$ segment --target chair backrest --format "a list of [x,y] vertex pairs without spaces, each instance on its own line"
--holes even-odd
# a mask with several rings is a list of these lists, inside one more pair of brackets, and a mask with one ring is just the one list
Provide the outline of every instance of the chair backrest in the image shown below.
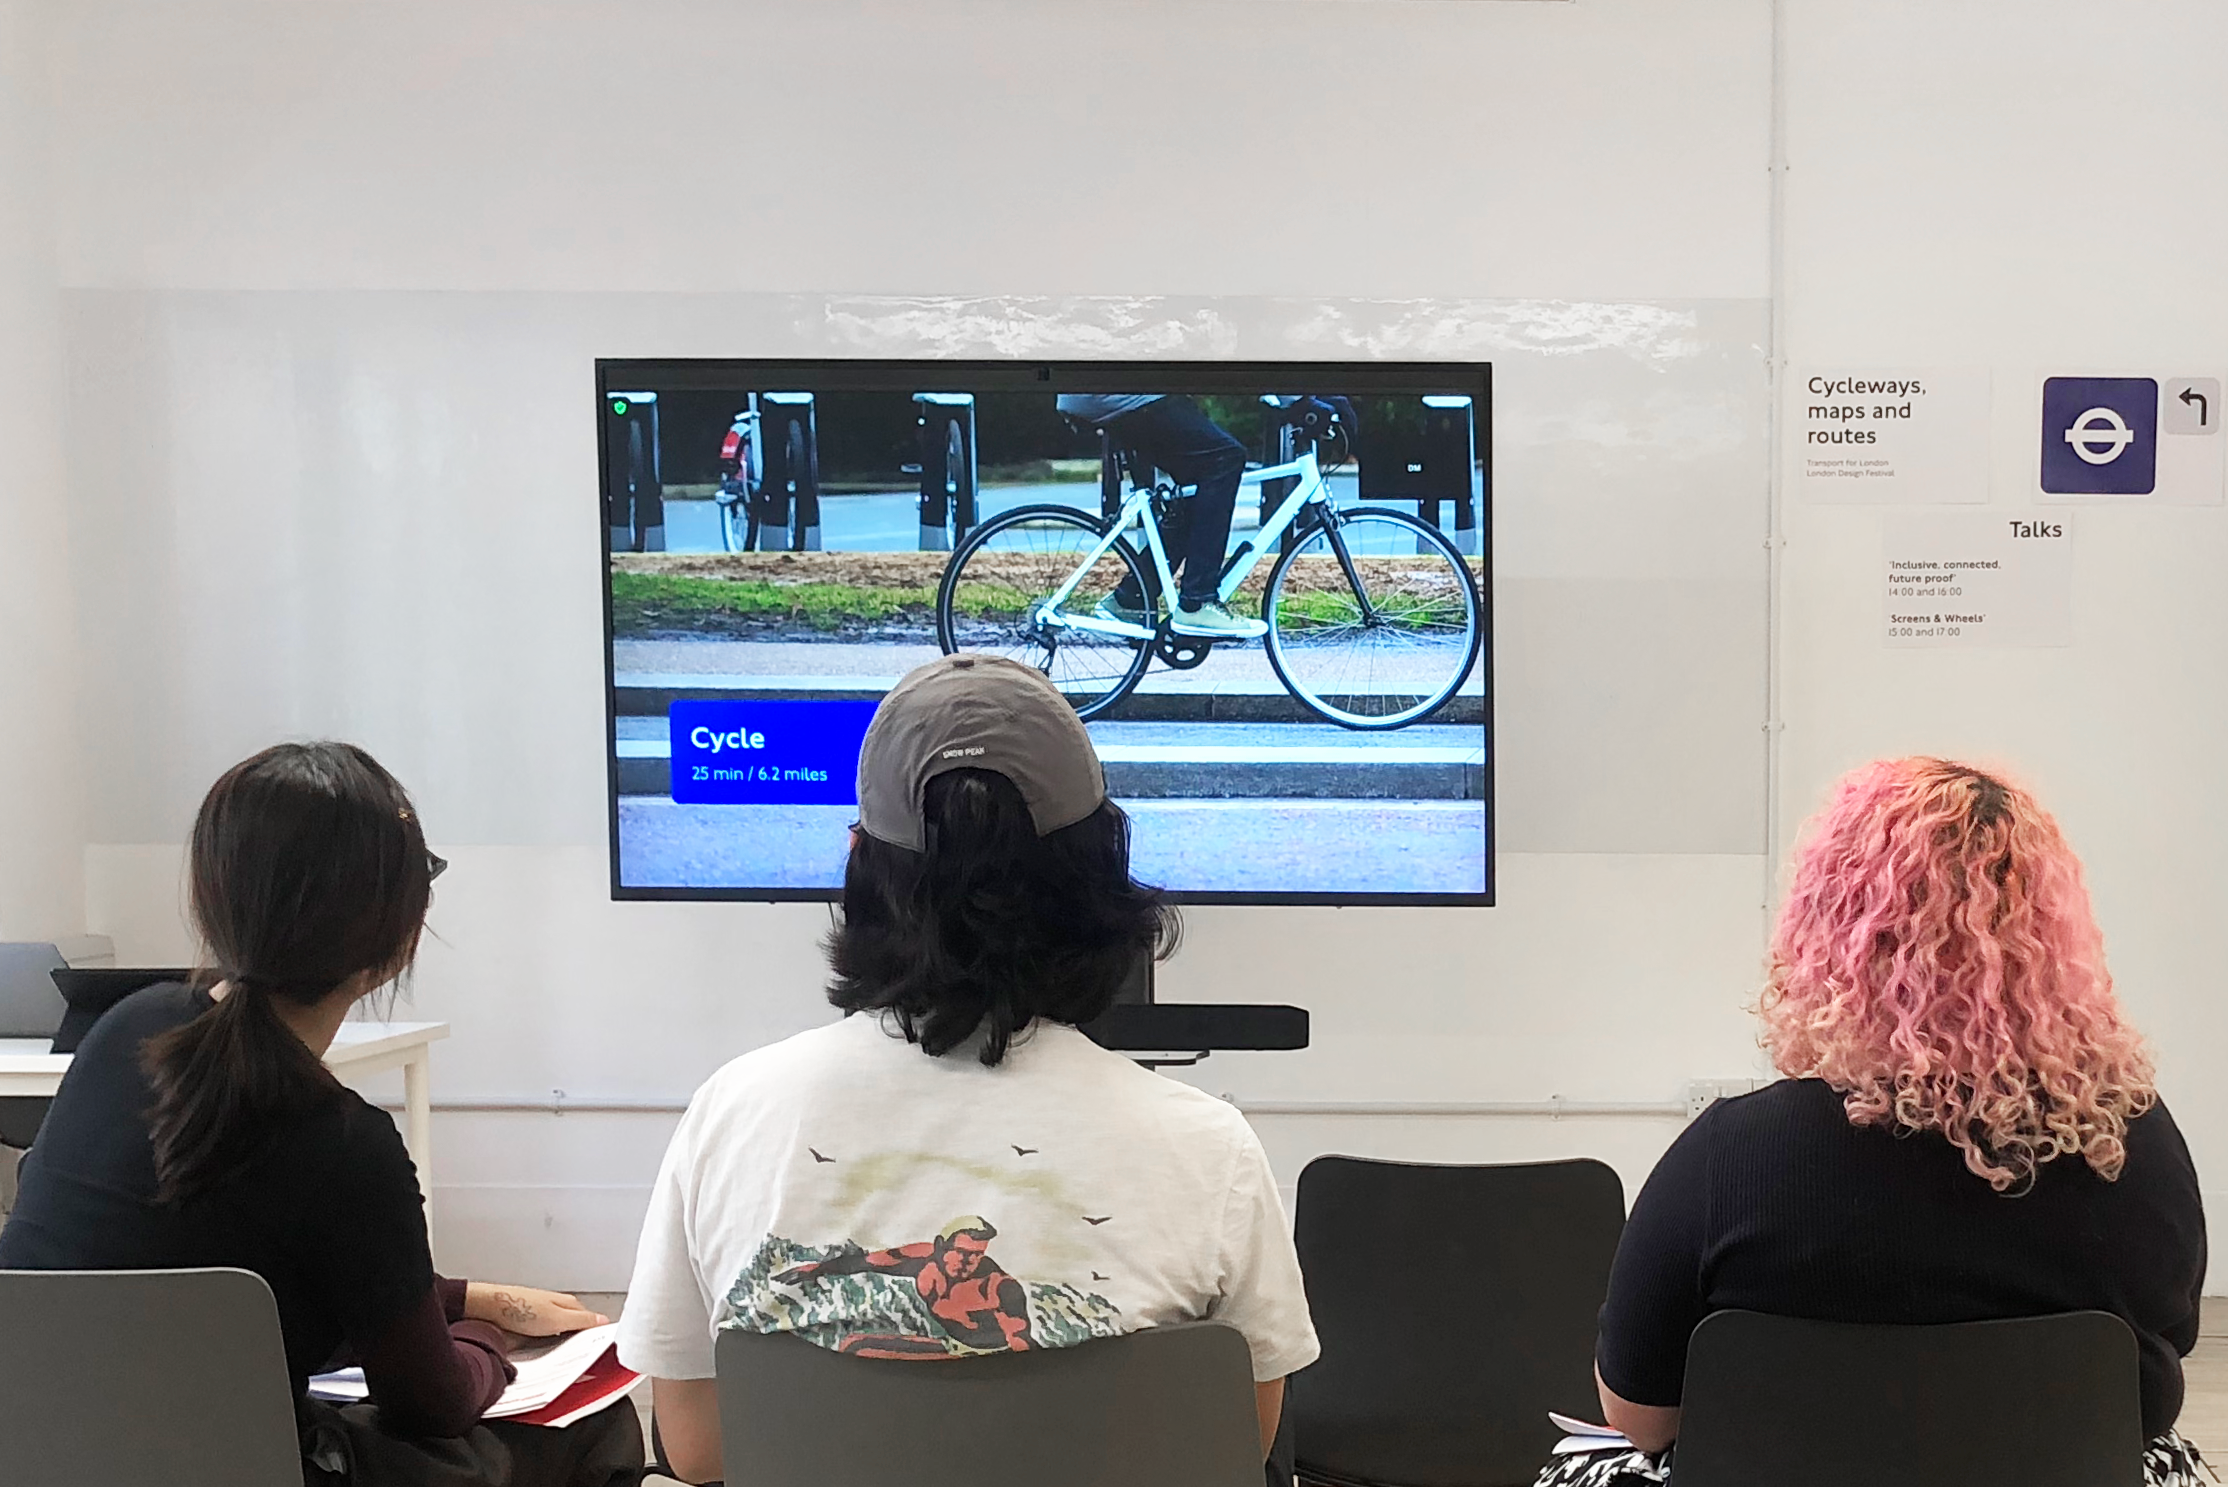
[[835,1353],[793,1335],[724,1330],[716,1343],[718,1394],[727,1487],[1064,1487],[1261,1487],[1262,1458],[1248,1345],[1234,1328],[1205,1323],[1153,1328],[1069,1347],[941,1361],[871,1360]]
[[1592,1418],[1599,1412],[1591,1368],[1597,1317],[1625,1217],[1621,1181],[1606,1164],[1591,1160],[1484,1166],[1433,1166],[1325,1156],[1309,1164],[1300,1178],[1294,1227],[1322,1357],[1294,1378],[1288,1400],[1297,1466],[1310,1479],[1401,1487],[1491,1487],[1532,1482],[1560,1434],[1545,1417],[1550,1409]]
[[1931,1326],[1872,1326],[1799,1320],[1727,1310],[1705,1318],[1690,1340],[1673,1474],[1681,1487],[1971,1487],[1978,1483],[2016,1483],[2023,1487],[2139,1487],[2143,1477],[2137,1346],[2129,1327],[2115,1315],[2097,1312]]
[[93,1483],[161,1483],[165,1487],[300,1487],[302,1472],[292,1399],[275,1302],[263,1279],[240,1269],[122,1272],[0,1271],[0,1472],[10,1487],[79,1487]]

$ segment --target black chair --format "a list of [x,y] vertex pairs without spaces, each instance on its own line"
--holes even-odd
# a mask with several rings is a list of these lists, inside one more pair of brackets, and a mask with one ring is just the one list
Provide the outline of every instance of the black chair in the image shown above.
[[1478,1166],[1417,1165],[1333,1156],[1310,1162],[1299,1182],[1295,1231],[1322,1358],[1293,1378],[1287,1403],[1300,1479],[1349,1487],[1510,1487],[1532,1483],[1561,1434],[1546,1418],[1549,1410],[1598,1418],[1592,1366],[1597,1319],[1625,1215],[1621,1183],[1612,1168],[1593,1160]]
[[2128,1326],[2116,1316],[2098,1312],[1932,1326],[1872,1326],[1799,1320],[1727,1310],[1705,1318],[1690,1340],[1673,1474],[1677,1487],[1981,1487],[2140,1487],[2143,1477],[2137,1346]]
[[1220,1323],[1156,1327],[1070,1346],[939,1361],[876,1360],[838,1354],[791,1335],[722,1330],[715,1348],[726,1487],[1140,1487],[1260,1487],[1264,1475],[1249,1349],[1241,1333]]

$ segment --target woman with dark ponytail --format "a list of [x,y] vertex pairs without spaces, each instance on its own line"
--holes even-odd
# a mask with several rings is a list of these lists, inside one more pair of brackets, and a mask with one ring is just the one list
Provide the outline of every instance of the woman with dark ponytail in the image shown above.
[[[274,1289],[303,1427],[306,1484],[589,1487],[637,1481],[643,1456],[634,1410],[613,1407],[562,1431],[479,1419],[509,1381],[505,1333],[548,1336],[604,1321],[562,1293],[443,1280],[433,1272],[417,1175],[391,1119],[338,1082],[321,1061],[352,1006],[410,971],[442,861],[430,852],[406,792],[368,753],[347,744],[275,746],[229,770],[208,793],[195,823],[189,861],[189,905],[206,957],[194,984],[148,987],[112,1007],[83,1042],[23,1170],[19,1201],[0,1237],[0,1268],[109,1270],[234,1265],[260,1273]],[[372,1403],[338,1410],[302,1396],[308,1375],[348,1359],[363,1364]]]

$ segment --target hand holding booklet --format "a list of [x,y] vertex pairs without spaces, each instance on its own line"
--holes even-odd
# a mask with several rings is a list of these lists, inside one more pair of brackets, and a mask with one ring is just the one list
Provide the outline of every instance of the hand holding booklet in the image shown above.
[[[516,1377],[483,1418],[517,1420],[523,1423],[563,1427],[595,1413],[622,1399],[641,1376],[619,1363],[615,1345],[616,1323],[583,1329],[536,1351],[511,1354]],[[309,1396],[337,1404],[363,1402],[369,1395],[362,1368],[356,1367],[311,1377]]]
[[1565,1436],[1552,1450],[1557,1456],[1600,1451],[1619,1451],[1636,1449],[1624,1435],[1608,1426],[1585,1421],[1550,1411],[1548,1417],[1550,1422],[1565,1432]]

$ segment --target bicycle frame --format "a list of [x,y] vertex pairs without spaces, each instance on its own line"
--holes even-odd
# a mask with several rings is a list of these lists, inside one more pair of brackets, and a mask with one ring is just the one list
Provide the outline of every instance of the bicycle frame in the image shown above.
[[[1100,540],[1085,554],[1067,580],[1040,604],[1038,620],[1053,627],[1092,632],[1130,640],[1153,640],[1156,629],[1088,615],[1069,615],[1060,609],[1092,567],[1135,524],[1140,524],[1163,594],[1175,594],[1179,589],[1151,505],[1156,486],[1133,488]],[[1299,483],[1263,518],[1257,531],[1242,542],[1226,564],[1215,594],[1225,603],[1310,504],[1331,505],[1330,492],[1312,444],[1294,461],[1244,472],[1240,488],[1293,477]]]

